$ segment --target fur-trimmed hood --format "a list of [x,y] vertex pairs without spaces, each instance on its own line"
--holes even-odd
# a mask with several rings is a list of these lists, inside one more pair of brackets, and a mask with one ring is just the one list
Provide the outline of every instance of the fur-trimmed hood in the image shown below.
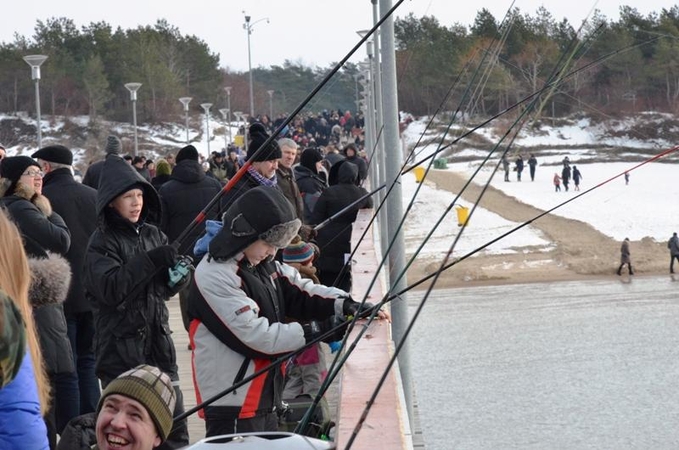
[[29,292],[29,299],[33,307],[38,307],[50,304],[63,303],[67,296],[69,289],[72,275],[70,266],[66,259],[57,254],[47,252],[47,258],[29,258],[28,262],[31,272],[31,282]]
[[[21,183],[17,183],[12,194],[6,197],[5,203],[8,204],[12,202],[12,198],[15,197],[15,200],[26,200],[34,204],[40,211],[44,213],[46,217],[50,217],[53,211],[49,200],[43,194],[37,194],[32,186]],[[0,198],[4,197],[12,183],[12,181],[6,178],[2,178],[0,181]]]

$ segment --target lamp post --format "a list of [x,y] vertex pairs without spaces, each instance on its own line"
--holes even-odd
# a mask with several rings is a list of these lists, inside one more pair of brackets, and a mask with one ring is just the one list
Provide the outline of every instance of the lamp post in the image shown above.
[[186,138],[186,143],[188,146],[189,142],[189,104],[193,98],[189,97],[183,97],[178,100],[183,104],[185,115]]
[[28,55],[23,58],[25,62],[31,66],[32,71],[32,79],[35,83],[36,99],[37,132],[37,140],[38,148],[42,148],[41,141],[41,124],[40,101],[39,89],[40,67],[49,56],[44,55]]
[[247,31],[248,57],[249,79],[249,93],[250,113],[250,117],[254,117],[254,106],[253,83],[253,79],[251,61],[251,53],[250,36],[252,33],[253,28],[255,24],[263,20],[266,20],[268,24],[270,19],[266,18],[260,19],[256,21],[251,23],[251,16],[248,15],[243,11],[245,22],[242,27]]
[[[230,111],[226,108],[221,108],[223,109],[219,109],[219,111],[222,115],[225,122],[225,127],[228,128],[229,126],[228,121],[227,123],[227,118]],[[225,152],[228,152],[228,145],[226,129],[225,130],[224,134],[225,146]]]
[[231,94],[231,87],[229,86],[224,88],[227,94],[227,111],[228,117],[227,121],[228,123],[229,143],[233,142],[231,131],[231,106],[230,102]]
[[243,129],[244,127],[244,145],[246,154],[247,154],[249,146],[248,139],[248,123],[249,125],[248,119],[249,115],[247,113],[243,113],[242,116],[244,124]]
[[272,103],[273,98],[274,90],[267,90],[267,92],[269,96],[269,100],[270,112],[269,119],[272,123],[273,119],[273,101]]
[[212,103],[202,103],[201,106],[204,110],[206,115],[206,124],[207,146],[207,156],[209,159],[210,153],[210,144],[209,123],[209,111],[212,105]]
[[136,82],[131,82],[124,85],[130,92],[130,98],[132,102],[133,106],[133,115],[134,137],[134,155],[137,156],[138,154],[138,147],[137,124],[136,109],[137,91],[143,84]]

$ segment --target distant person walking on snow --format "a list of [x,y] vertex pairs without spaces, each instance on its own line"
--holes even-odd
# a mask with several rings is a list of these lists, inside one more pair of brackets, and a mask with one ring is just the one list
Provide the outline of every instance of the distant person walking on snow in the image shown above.
[[679,238],[676,232],[674,232],[672,237],[669,240],[667,246],[670,251],[671,258],[670,267],[670,273],[674,275],[674,271],[673,267],[675,258],[679,261]]
[[580,191],[579,185],[582,178],[581,172],[578,170],[576,166],[573,166],[572,173],[573,181],[575,186],[574,190],[576,191]]
[[629,179],[630,177],[628,172],[625,172],[624,174],[625,184],[628,185],[629,183]]
[[564,165],[562,172],[561,179],[562,177],[564,187],[566,192],[568,192],[569,181],[571,177],[571,170],[569,165]]
[[626,263],[628,267],[629,275],[634,275],[631,263],[631,256],[629,248],[629,239],[625,238],[622,244],[621,249],[621,263],[617,271],[617,275],[621,276],[621,271]]
[[537,161],[534,155],[532,154],[531,154],[529,159],[528,160],[529,169],[530,173],[531,181],[534,181],[536,167],[537,165]]
[[524,163],[523,159],[521,155],[518,155],[518,157],[516,160],[517,181],[521,182],[521,175],[524,167]]
[[561,178],[557,173],[554,174],[553,183],[555,187],[555,192],[560,192],[561,190],[560,186],[561,182]]
[[509,168],[510,164],[505,154],[502,158],[502,164],[504,172],[504,181],[506,182],[510,182],[509,177]]

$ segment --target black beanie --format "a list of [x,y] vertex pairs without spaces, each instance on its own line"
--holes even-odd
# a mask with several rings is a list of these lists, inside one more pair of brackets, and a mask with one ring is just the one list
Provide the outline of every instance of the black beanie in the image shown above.
[[43,159],[44,161],[72,166],[73,160],[73,154],[69,149],[62,145],[51,145],[40,149],[31,155],[33,159]]
[[321,152],[318,148],[310,147],[305,149],[302,153],[300,157],[300,165],[307,168],[313,172],[317,174],[316,163],[323,160],[323,156]]
[[36,166],[39,170],[40,168],[39,164],[33,159],[27,156],[16,156],[12,157],[7,157],[2,160],[2,164],[0,164],[0,177],[8,181],[5,182],[9,185],[4,195],[10,195],[13,193],[19,179],[27,168],[31,166]]
[[256,133],[253,133],[251,128],[251,140],[249,143],[246,160],[253,162],[258,162],[276,160],[282,158],[282,153],[278,143],[274,140],[271,141],[265,149],[258,153],[254,159],[252,159],[255,154],[270,136],[264,132],[261,132],[255,128]]
[[199,155],[197,149],[192,145],[187,145],[180,150],[177,154],[175,160],[177,164],[183,160],[191,160],[198,161]]

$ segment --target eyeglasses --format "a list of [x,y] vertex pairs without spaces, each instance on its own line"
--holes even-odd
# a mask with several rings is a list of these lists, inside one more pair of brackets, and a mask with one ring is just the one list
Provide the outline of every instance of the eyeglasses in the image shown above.
[[42,178],[44,175],[45,174],[41,171],[35,170],[28,170],[21,175],[23,176],[27,176],[33,178],[38,177]]

